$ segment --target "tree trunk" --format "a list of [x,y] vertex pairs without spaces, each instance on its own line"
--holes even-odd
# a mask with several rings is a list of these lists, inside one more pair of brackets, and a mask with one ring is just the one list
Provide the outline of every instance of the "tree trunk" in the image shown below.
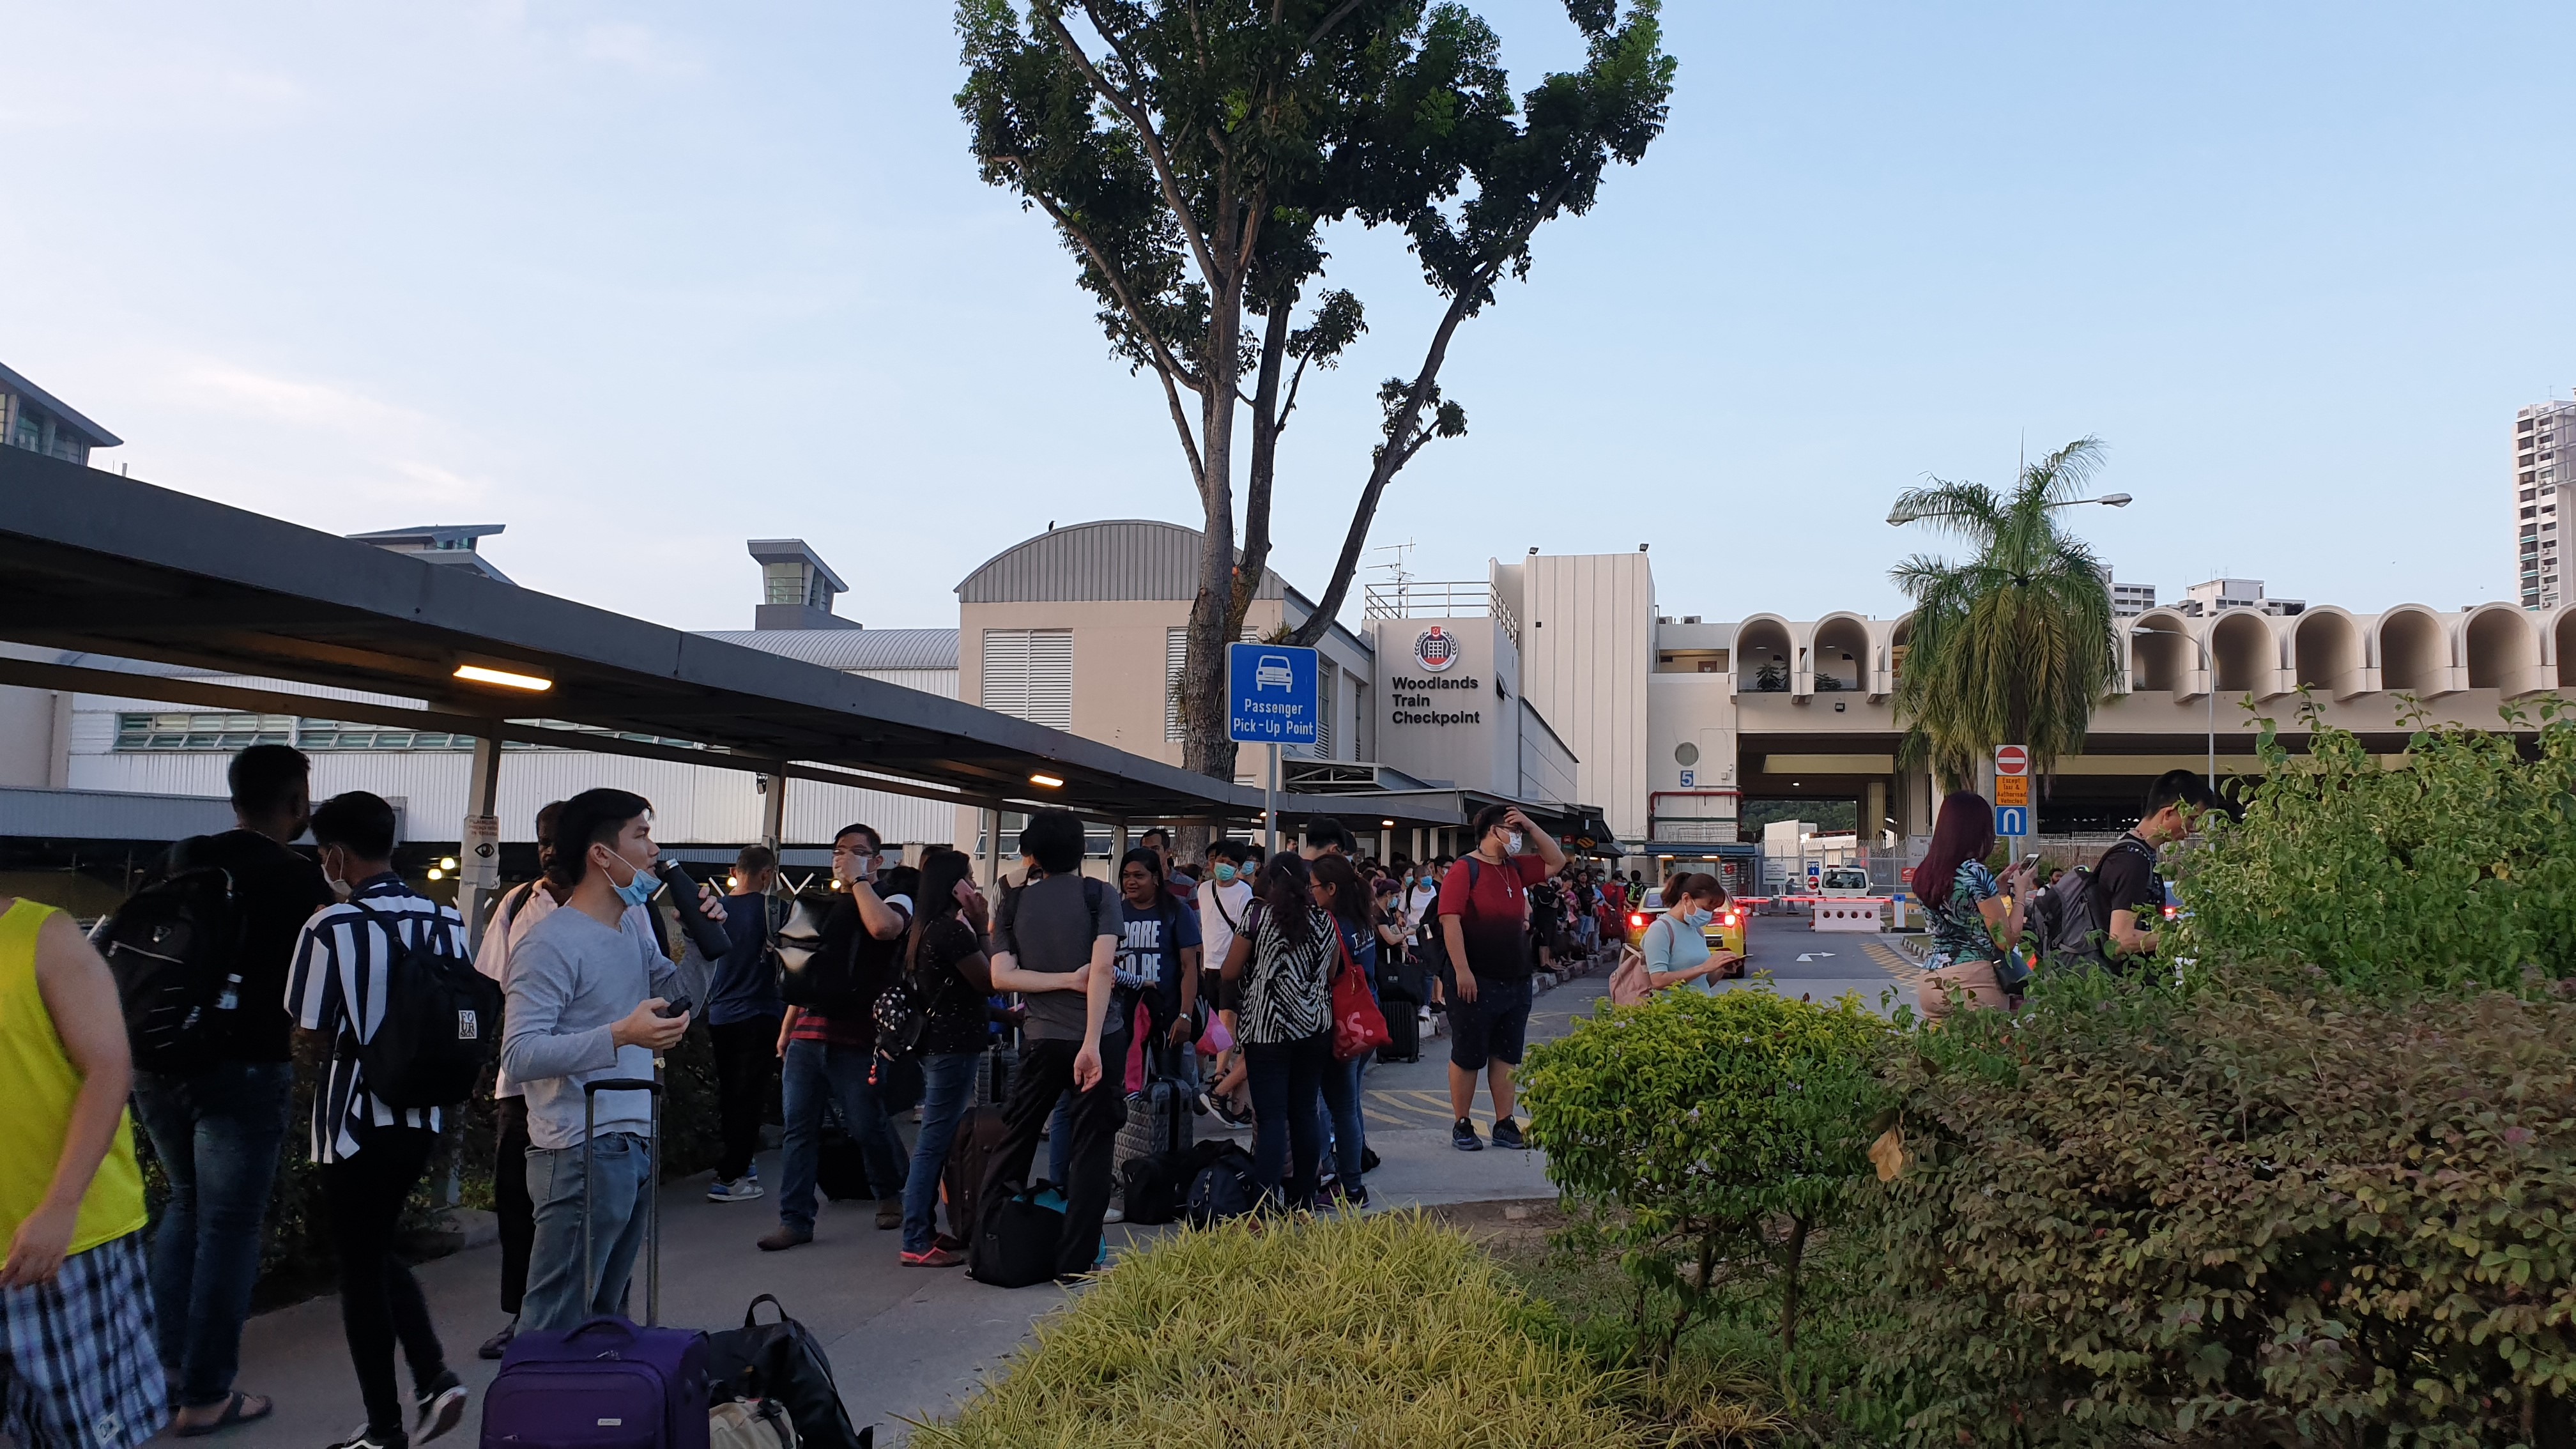
[[[1237,748],[1228,736],[1225,701],[1227,624],[1235,591],[1236,560],[1234,544],[1231,450],[1240,366],[1237,343],[1241,314],[1240,274],[1209,278],[1211,301],[1202,368],[1208,385],[1202,395],[1203,535],[1200,582],[1188,623],[1181,706],[1185,769],[1230,782],[1235,777]],[[1220,194],[1215,245],[1219,256],[1231,257],[1240,232],[1231,194]]]
[[1802,1216],[1792,1214],[1790,1234],[1784,1248],[1783,1303],[1780,1334],[1784,1351],[1795,1350],[1796,1322],[1800,1305],[1801,1269],[1803,1254],[1809,1231],[1809,1221]]

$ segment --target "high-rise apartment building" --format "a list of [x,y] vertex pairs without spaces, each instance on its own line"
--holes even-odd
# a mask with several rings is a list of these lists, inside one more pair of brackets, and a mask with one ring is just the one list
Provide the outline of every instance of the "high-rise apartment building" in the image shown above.
[[2576,401],[2552,401],[2522,408],[2517,415],[2513,441],[2513,483],[2515,503],[2517,560],[2521,604],[2528,609],[2554,609],[2567,600],[2561,577],[2557,492],[2561,482],[2576,482],[2576,476],[2556,457],[2560,451],[2576,447]]
[[2139,616],[2156,607],[2156,586],[2116,581],[2112,569],[2104,568],[2104,580],[2110,591],[2115,617],[2126,618]]

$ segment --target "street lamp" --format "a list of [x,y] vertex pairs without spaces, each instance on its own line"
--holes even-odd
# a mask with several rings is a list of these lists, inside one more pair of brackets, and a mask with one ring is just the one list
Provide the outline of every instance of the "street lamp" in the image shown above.
[[[2114,493],[2095,498],[2083,498],[2047,503],[2042,506],[2049,508],[2058,508],[2081,505],[2094,504],[2116,508],[2124,508],[2134,501],[2132,495],[2124,493]],[[1917,520],[1914,516],[1892,511],[1885,521],[1892,526],[1903,526]]]
[[2207,677],[2205,691],[2208,700],[2207,783],[2212,792],[2216,792],[2215,771],[2215,697],[2216,693],[2214,663],[2207,645],[2196,636],[2182,631],[2141,627],[2131,630],[2133,638],[2156,636],[2181,638],[2192,642],[2199,651]]

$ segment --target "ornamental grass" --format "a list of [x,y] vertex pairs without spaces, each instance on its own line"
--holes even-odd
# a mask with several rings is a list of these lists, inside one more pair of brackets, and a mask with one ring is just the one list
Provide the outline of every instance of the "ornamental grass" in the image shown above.
[[914,1444],[962,1449],[1106,1449],[1110,1446],[1345,1446],[1350,1449],[1557,1449],[1574,1444],[1612,1449],[1672,1442],[1670,1433],[1642,1430],[1624,1412],[1637,1387],[1624,1375],[1604,1373],[1538,1327],[1545,1314],[1510,1285],[1498,1264],[1463,1235],[1414,1212],[1280,1224],[1243,1220],[1174,1236],[1122,1259],[1074,1303],[1039,1323],[1034,1337],[950,1424],[916,1426]]

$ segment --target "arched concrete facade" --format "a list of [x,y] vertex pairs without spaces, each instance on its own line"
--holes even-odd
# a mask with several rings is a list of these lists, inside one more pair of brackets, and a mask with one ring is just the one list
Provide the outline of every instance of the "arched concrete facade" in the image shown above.
[[2382,687],[2390,692],[2410,692],[2427,698],[2454,690],[2450,634],[2435,611],[2420,605],[2403,605],[2383,613],[2378,620],[2375,655],[2380,668]]
[[1766,666],[1777,664],[1782,692],[1796,688],[1797,634],[1787,620],[1775,614],[1757,614],[1746,619],[1737,626],[1730,660],[1737,693],[1768,692],[1758,682]]
[[[2172,610],[2154,609],[2135,618],[2127,641],[2131,660],[2131,689],[2141,691],[2168,691],[2179,695],[2196,691],[2201,658],[2194,641],[2201,636],[2194,621]],[[2138,630],[2161,631],[2139,635]]]
[[2470,611],[2461,625],[2460,650],[2466,669],[2466,686],[2473,689],[2494,688],[2506,699],[2548,686],[2542,668],[2541,639],[2530,614],[2506,604],[2492,603]]
[[2348,611],[2336,606],[2313,606],[2295,620],[2292,627],[2292,687],[2309,689],[2328,698],[2347,698],[2376,687],[2364,630]]
[[1814,691],[1863,691],[1870,685],[1874,652],[1870,621],[1861,615],[1843,613],[1828,615],[1816,622],[1808,649],[1808,667]]
[[2576,606],[2570,606],[2559,613],[2552,632],[2552,641],[2557,683],[2562,687],[2576,687]]
[[2232,609],[2218,616],[2212,623],[2207,637],[2214,663],[2216,690],[2231,697],[2249,694],[2258,701],[2270,699],[2283,692],[2280,648],[2271,617],[2251,609]]

